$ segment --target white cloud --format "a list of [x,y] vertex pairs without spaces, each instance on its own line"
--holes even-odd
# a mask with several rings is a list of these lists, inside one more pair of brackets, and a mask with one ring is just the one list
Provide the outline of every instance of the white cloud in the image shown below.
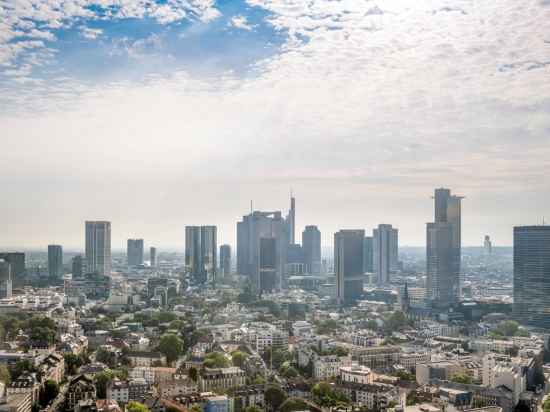
[[250,31],[254,28],[250,25],[246,17],[242,15],[238,15],[232,17],[229,24],[233,27],[244,30]]
[[99,36],[103,34],[103,30],[101,29],[94,29],[87,27],[82,27],[81,30],[81,36],[87,39],[93,40],[98,38]]
[[[29,113],[3,114],[4,143],[14,149],[0,156],[0,175],[33,181],[38,171],[52,182],[69,174],[78,181],[110,182],[98,192],[112,202],[91,201],[88,207],[94,213],[108,209],[133,186],[142,198],[143,182],[156,189],[155,203],[171,204],[189,219],[233,219],[244,207],[228,210],[227,205],[243,204],[251,196],[273,199],[272,188],[291,187],[310,196],[311,223],[321,222],[328,233],[346,225],[369,225],[387,220],[403,228],[402,233],[421,245],[423,223],[431,215],[429,196],[433,187],[445,185],[467,195],[465,216],[478,223],[479,230],[499,231],[502,241],[510,240],[501,228],[514,223],[527,223],[549,203],[550,150],[547,119],[550,115],[550,67],[541,65],[528,71],[526,62],[548,62],[548,46],[542,39],[550,30],[550,9],[542,7],[539,0],[472,3],[467,1],[397,0],[380,2],[351,0],[249,0],[250,5],[268,10],[270,22],[289,37],[279,53],[256,64],[254,75],[244,79],[231,76],[194,78],[183,72],[139,83],[126,82],[93,87],[68,79],[14,91],[0,90],[12,107],[25,108]],[[477,231],[468,225],[469,244],[479,237]],[[192,206],[187,194],[191,193],[200,205]],[[446,7],[465,11],[432,12]],[[334,222],[334,210],[338,210],[340,221]],[[208,215],[219,204],[218,215]],[[218,191],[208,190],[218,182]],[[235,230],[233,220],[226,230]],[[488,194],[497,200],[487,203]]]

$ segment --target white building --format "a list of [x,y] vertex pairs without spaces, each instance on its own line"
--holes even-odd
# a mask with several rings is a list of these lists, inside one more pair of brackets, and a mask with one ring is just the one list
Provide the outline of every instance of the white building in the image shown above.
[[373,375],[371,369],[365,366],[354,364],[350,366],[343,366],[339,368],[339,375],[341,382],[345,382],[361,384],[369,384],[373,382]]
[[317,356],[313,361],[313,377],[316,379],[325,379],[338,376],[341,367],[347,366],[351,366],[352,362],[351,356],[342,356],[342,357],[335,355],[327,355],[325,356]]

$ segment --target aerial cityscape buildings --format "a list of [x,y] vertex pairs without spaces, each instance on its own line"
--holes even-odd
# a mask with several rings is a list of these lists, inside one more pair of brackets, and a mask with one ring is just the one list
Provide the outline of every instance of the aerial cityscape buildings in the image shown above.
[[127,258],[128,266],[136,266],[143,265],[144,261],[144,243],[143,239],[127,239]]
[[61,279],[64,273],[63,262],[63,250],[61,245],[48,245],[48,272],[50,277],[54,279]]

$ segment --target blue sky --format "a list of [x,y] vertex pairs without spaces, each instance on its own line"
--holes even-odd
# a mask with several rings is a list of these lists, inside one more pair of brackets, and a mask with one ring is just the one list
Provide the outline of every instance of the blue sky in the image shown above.
[[127,237],[143,237],[156,245],[179,246],[185,224],[218,224],[220,241],[234,244],[235,223],[253,200],[259,209],[284,209],[292,186],[299,202],[298,225],[318,224],[328,245],[334,232],[343,228],[370,228],[388,222],[399,228],[402,244],[424,245],[425,225],[432,215],[430,196],[434,187],[446,186],[465,196],[463,240],[468,245],[481,244],[484,235],[489,233],[497,244],[511,244],[512,225],[539,222],[550,213],[550,3],[546,0],[475,2],[471,0],[18,0],[0,3],[0,169],[0,184],[8,202],[0,203],[0,224],[4,231],[0,245],[40,246],[55,242],[79,248],[83,220],[104,218],[113,221],[114,242],[123,245]]

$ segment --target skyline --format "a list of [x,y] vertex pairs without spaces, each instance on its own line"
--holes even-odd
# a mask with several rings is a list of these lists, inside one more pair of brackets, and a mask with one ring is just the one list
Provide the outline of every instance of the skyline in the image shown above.
[[[164,244],[155,240],[154,238],[144,236],[142,232],[135,232],[134,237],[114,232],[112,251],[126,251],[128,239],[139,238],[144,240],[144,244],[148,247],[152,246],[163,249],[173,251],[183,251],[185,247],[185,226],[202,226],[200,225],[185,223],[182,228],[183,236],[179,244]],[[305,226],[312,225],[318,226],[321,232],[321,245],[323,249],[332,248],[334,244],[326,242],[326,238],[333,238],[333,235],[340,230],[346,230],[361,229],[365,230],[366,236],[372,236],[373,230],[377,228],[378,224],[362,226],[356,225],[351,225],[347,227],[339,227],[335,232],[327,232],[314,222],[307,223],[302,226],[300,222],[305,219],[301,217],[300,198],[297,198],[296,217],[296,236],[298,243],[301,243],[301,236]],[[399,230],[399,247],[425,248],[425,238],[416,244],[406,242],[401,239],[412,238],[402,231],[401,227],[393,223],[380,223],[383,224],[390,224]],[[49,241],[45,246],[46,248],[53,243],[62,245],[65,250],[70,251],[84,251],[84,230],[81,230],[83,235],[80,241],[81,245],[57,241]],[[489,235],[494,247],[511,247],[513,244],[499,244],[492,233],[484,233],[477,243],[463,242],[463,247],[482,247],[485,234]],[[32,246],[29,242],[25,245],[7,244],[0,243],[0,247],[6,249],[35,250],[45,247],[39,244]],[[219,244],[228,244],[235,248],[236,246],[236,230],[233,229],[234,238],[228,240],[228,233],[218,232],[220,237]],[[254,207],[254,211],[280,211],[284,216],[286,213],[285,208],[266,208],[258,209]],[[105,218],[95,220],[109,222],[116,227],[116,222]],[[513,227],[518,226],[527,225],[525,224],[516,224],[509,228],[513,235]],[[463,234],[468,232],[467,226],[463,224]],[[529,224],[531,225],[544,225],[542,221]],[[419,223],[424,229],[427,222]],[[463,221],[468,221],[463,214]],[[212,224],[217,227],[219,231],[220,225]],[[85,221],[81,222],[82,227]],[[232,225],[236,227],[236,222]],[[470,229],[470,233],[475,232]],[[463,235],[463,239],[468,237]],[[249,214],[248,210],[245,214]]]

